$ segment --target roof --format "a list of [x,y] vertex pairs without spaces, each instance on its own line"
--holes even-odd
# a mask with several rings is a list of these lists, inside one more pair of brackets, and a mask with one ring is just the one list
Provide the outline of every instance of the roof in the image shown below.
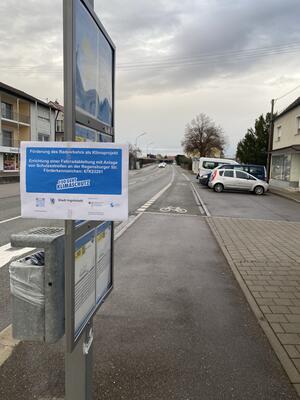
[[297,107],[300,106],[300,97],[299,97],[285,109],[278,115],[276,117],[274,120],[276,120],[285,114]]
[[54,107],[45,102],[42,101],[37,98],[30,95],[20,90],[6,84],[2,82],[0,82],[0,90],[7,93],[8,94],[14,95],[16,96],[35,103],[36,102],[41,105],[52,108],[54,108]]
[[300,152],[300,145],[290,145],[292,146],[288,146],[272,150],[272,154],[275,153],[287,153],[296,152]]
[[60,104],[59,103],[56,99],[53,103],[51,100],[48,104],[50,106],[54,108],[59,111],[64,112],[64,106],[63,106]]

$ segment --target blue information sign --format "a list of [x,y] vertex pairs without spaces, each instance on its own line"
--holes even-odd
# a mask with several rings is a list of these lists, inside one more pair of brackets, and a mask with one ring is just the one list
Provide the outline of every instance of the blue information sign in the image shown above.
[[128,214],[128,165],[127,146],[110,143],[72,143],[68,142],[47,144],[38,142],[23,142],[21,156],[22,216],[41,218],[47,218],[109,220],[119,220],[126,219]]
[[122,150],[110,148],[102,149],[59,147],[61,148],[45,147],[27,147],[26,152],[26,193],[66,193],[120,195],[122,191]]

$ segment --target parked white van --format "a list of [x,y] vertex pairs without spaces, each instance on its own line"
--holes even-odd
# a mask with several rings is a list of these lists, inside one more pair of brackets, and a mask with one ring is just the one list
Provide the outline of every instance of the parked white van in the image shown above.
[[204,175],[209,174],[213,171],[212,170],[220,165],[231,164],[239,164],[234,160],[230,159],[214,158],[204,157],[200,157],[198,171],[197,178],[199,178]]

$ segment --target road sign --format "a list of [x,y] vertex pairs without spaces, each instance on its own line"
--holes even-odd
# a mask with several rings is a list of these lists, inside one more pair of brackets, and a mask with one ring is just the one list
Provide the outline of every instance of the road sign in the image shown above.
[[95,143],[87,142],[81,143],[67,142],[61,143],[21,142],[21,209],[22,217],[78,220],[86,219],[116,221],[127,219],[128,215],[128,151],[126,145],[118,145],[110,143]]

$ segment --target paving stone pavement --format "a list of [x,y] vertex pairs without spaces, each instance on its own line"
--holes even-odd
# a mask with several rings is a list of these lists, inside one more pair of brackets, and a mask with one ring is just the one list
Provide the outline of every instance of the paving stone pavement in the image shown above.
[[300,223],[281,221],[250,220],[234,218],[211,217],[207,219],[214,233],[217,233],[220,245],[230,258],[254,299],[264,317],[267,321],[289,357],[300,374]]

